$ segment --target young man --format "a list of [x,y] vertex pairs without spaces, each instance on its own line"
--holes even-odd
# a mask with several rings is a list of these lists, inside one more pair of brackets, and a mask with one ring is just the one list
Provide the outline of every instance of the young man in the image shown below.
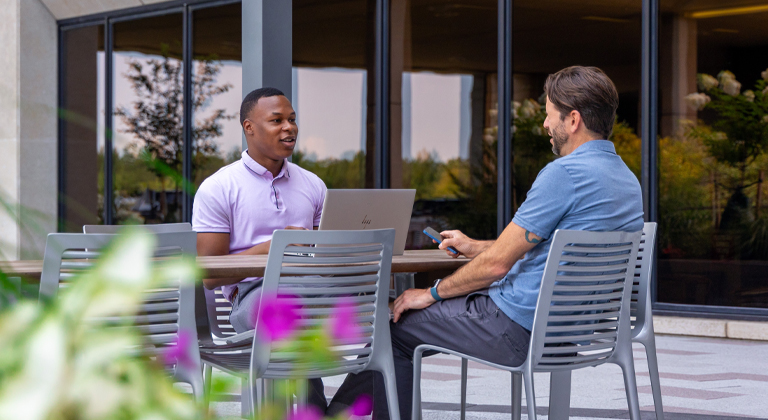
[[[204,181],[196,193],[193,210],[193,228],[197,233],[197,252],[201,256],[240,254],[268,254],[273,231],[281,229],[313,229],[319,225],[326,188],[321,178],[287,161],[295,148],[298,132],[296,114],[289,101],[280,90],[266,87],[255,90],[247,95],[241,105],[240,120],[248,147],[242,154],[242,159],[222,168]],[[260,301],[260,287],[262,278],[229,278],[225,279],[204,279],[204,286],[209,289],[221,287],[224,295],[233,305],[229,320],[238,333],[254,329],[253,314]],[[322,383],[319,379],[312,381],[312,390],[309,396],[310,402],[324,410],[326,405]]]
[[[452,275],[440,280],[430,289],[409,289],[396,299],[391,330],[401,420],[411,419],[413,351],[420,343],[438,345],[504,365],[519,365],[526,359],[537,298],[552,234],[557,229],[597,231],[639,231],[643,227],[641,190],[638,181],[616,153],[613,144],[609,140],[618,104],[618,94],[613,83],[599,68],[574,66],[567,68],[549,76],[545,84],[547,117],[543,125],[550,134],[554,153],[561,157],[542,169],[512,221],[495,241],[475,241],[459,231],[444,231],[440,248],[453,247],[472,260]],[[360,393],[374,393],[374,420],[388,419],[383,380],[379,374],[364,373],[348,376],[328,410],[331,415],[349,404]]]

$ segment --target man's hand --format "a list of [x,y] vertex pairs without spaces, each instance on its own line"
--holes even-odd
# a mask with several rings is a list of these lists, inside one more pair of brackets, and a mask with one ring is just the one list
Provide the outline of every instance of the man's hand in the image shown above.
[[447,247],[451,246],[462,254],[469,258],[473,258],[479,254],[482,250],[477,241],[470,238],[458,230],[448,230],[439,233],[443,238],[442,242],[439,246],[439,248],[445,250],[448,256],[455,258],[459,256],[448,250]]
[[422,309],[427,307],[436,302],[437,301],[433,298],[429,289],[408,289],[401,294],[394,302],[394,308],[393,312],[394,316],[394,322],[398,322],[402,314],[406,311],[412,309]]

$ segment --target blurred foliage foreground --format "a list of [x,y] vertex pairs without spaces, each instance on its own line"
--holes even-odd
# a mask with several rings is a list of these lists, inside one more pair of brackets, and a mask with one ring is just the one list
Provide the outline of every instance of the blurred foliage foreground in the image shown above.
[[[0,273],[0,290],[4,304],[0,313],[0,419],[29,420],[143,419],[150,420],[215,418],[189,395],[174,387],[167,372],[176,364],[189,360],[184,339],[188,333],[180,330],[178,343],[165,348],[158,357],[142,356],[138,350],[148,345],[137,328],[124,322],[116,324],[115,319],[130,319],[139,312],[144,291],[181,279],[191,282],[201,277],[192,257],[153,265],[154,236],[139,229],[133,229],[118,237],[92,269],[84,272],[59,291],[57,298],[39,301],[21,297],[6,276]],[[298,328],[297,310],[282,299],[265,297],[257,317],[260,327],[257,339],[272,343],[275,348],[309,348],[315,351],[305,363],[325,366],[334,362],[328,350],[336,338],[346,338],[357,333],[352,310],[341,304],[323,329],[305,333]],[[254,418],[261,419],[318,420],[324,417],[310,406],[291,413],[285,413],[285,404],[273,405],[264,404]],[[240,379],[222,374],[213,377],[213,393],[235,392]],[[363,395],[349,410],[335,419],[371,414],[371,398]],[[282,384],[277,389],[278,398],[293,394],[303,381],[294,385]]]

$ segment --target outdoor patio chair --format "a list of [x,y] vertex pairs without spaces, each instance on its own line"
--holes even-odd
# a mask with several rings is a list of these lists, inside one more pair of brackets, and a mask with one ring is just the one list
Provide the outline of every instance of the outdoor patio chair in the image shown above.
[[[194,308],[194,285],[190,282],[184,285],[182,281],[154,290],[147,290],[140,314],[123,321],[131,322],[138,326],[149,345],[141,350],[141,354],[153,357],[162,353],[168,346],[178,343],[180,330],[189,335],[189,342],[186,352],[189,356],[190,363],[178,363],[173,366],[171,373],[176,381],[190,383],[195,398],[201,401],[204,396],[203,380],[198,348]],[[60,287],[64,287],[80,271],[89,269],[100,256],[101,250],[111,243],[119,235],[111,234],[94,234],[57,233],[48,235],[46,245],[40,285],[40,299],[51,299],[56,297]],[[196,235],[192,231],[156,234],[155,255],[159,256],[180,258],[194,256],[196,252]]]
[[500,369],[512,372],[512,419],[521,419],[521,381],[525,384],[528,419],[536,419],[533,372],[550,372],[558,375],[575,369],[613,362],[622,368],[631,420],[640,420],[638,398],[631,343],[630,304],[634,267],[637,257],[641,233],[611,232],[593,232],[557,230],[554,234],[542,279],[527,358],[523,364],[517,367],[500,365],[445,348],[429,345],[418,346],[414,353],[414,378],[412,419],[419,420],[421,412],[421,394],[420,385],[422,356],[425,351],[435,351],[454,355]]
[[[388,317],[388,286],[395,230],[390,229],[352,231],[311,231],[277,230],[273,235],[262,288],[262,305],[266,296],[294,296],[289,299],[298,305],[300,328],[321,328],[336,311],[332,306],[345,302],[353,305],[354,321],[359,327],[360,336],[335,341],[331,350],[336,363],[326,366],[306,366],[298,362],[308,354],[301,350],[284,353],[259,339],[259,331],[254,330],[228,338],[227,343],[248,342],[252,345],[250,353],[202,353],[203,360],[223,371],[247,379],[247,401],[243,398],[242,405],[248,404],[252,414],[264,398],[271,398],[271,380],[293,380],[315,378],[372,370],[381,372],[384,376],[389,407],[393,420],[399,420],[398,408]],[[267,379],[264,387],[251,386],[260,378]],[[306,395],[299,395],[299,404],[306,404]],[[309,251],[313,256],[296,256]],[[287,401],[287,407],[293,407],[292,401]]]
[[[222,294],[221,289],[209,290],[198,284],[195,288],[195,314],[200,351],[213,351],[243,349],[250,349],[250,343],[242,343],[238,345],[227,344],[222,341],[236,334],[233,327],[229,322],[229,314],[231,310],[231,305]],[[192,225],[188,223],[170,223],[166,224],[155,224],[143,225],[142,227],[154,233],[192,232]],[[83,225],[83,231],[87,234],[101,233],[106,234],[115,234],[124,226],[118,225]],[[204,378],[205,390],[209,389],[211,383],[212,369],[210,365],[203,363],[204,369]],[[219,338],[219,342],[214,341]]]
[[[650,294],[651,290],[650,280],[655,256],[655,240],[658,223],[652,222],[645,223],[638,252],[631,299],[630,314],[632,330],[632,341],[643,344],[646,352],[650,379],[656,414],[658,420],[664,420],[663,408],[657,360]],[[560,411],[561,415],[550,416],[554,418],[567,417],[568,403],[570,396],[570,372],[566,372],[553,376],[551,383],[550,398],[552,411]],[[467,371],[467,359],[462,359],[461,372],[461,404],[460,419],[464,420],[466,411]]]

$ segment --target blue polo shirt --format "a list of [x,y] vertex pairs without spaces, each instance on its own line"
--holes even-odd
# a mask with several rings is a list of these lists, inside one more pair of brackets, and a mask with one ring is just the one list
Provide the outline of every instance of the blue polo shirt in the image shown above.
[[604,140],[592,140],[580,146],[570,154],[551,162],[540,171],[524,202],[513,217],[514,223],[544,239],[515,264],[505,277],[490,286],[490,297],[508,317],[527,329],[531,331],[542,277],[551,242],[551,236],[556,229],[596,231],[622,231],[635,232],[643,229],[643,211],[641,190],[638,180],[616,153],[612,142]]

